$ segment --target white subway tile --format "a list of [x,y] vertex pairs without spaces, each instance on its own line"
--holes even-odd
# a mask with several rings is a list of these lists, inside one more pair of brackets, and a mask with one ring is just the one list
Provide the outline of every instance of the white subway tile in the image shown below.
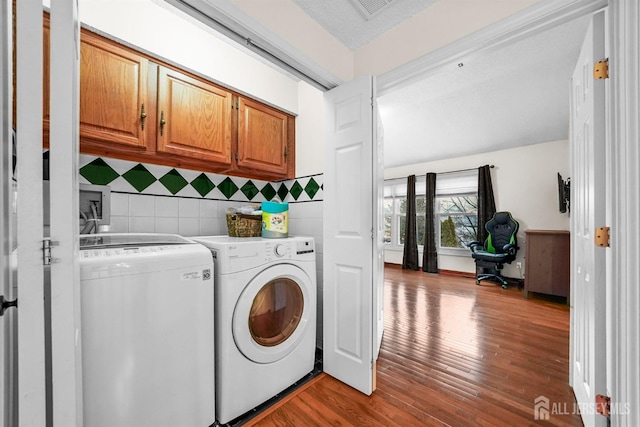
[[179,234],[179,221],[177,217],[170,218],[166,217],[155,217],[155,233]]
[[219,203],[217,200],[201,199],[199,202],[199,214],[200,218],[220,218],[219,211],[219,206],[218,208]]
[[110,227],[109,231],[115,233],[129,233],[129,216],[116,216],[112,215],[110,218]]
[[155,196],[145,195],[129,195],[129,217],[155,217]]
[[175,197],[166,197],[157,196],[155,199],[155,217],[166,217],[177,218],[179,215],[179,199]]
[[[221,230],[222,221],[218,218],[200,218],[200,228],[199,235],[206,236],[211,236],[223,234]],[[226,234],[226,223],[224,231]]]
[[115,193],[111,192],[111,204],[110,208],[111,208],[110,214],[113,218],[113,216],[129,216],[129,194]]
[[181,198],[179,200],[179,218],[199,218],[199,199]]
[[195,236],[200,235],[200,223],[199,218],[184,218],[180,217],[179,220],[179,234],[186,237]]
[[134,217],[129,217],[129,233],[155,233],[155,219],[153,216],[147,217],[141,217],[138,216]]

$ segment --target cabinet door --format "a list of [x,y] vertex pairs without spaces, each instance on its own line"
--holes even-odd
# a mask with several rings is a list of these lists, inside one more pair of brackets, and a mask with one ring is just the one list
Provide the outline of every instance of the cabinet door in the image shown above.
[[98,142],[108,146],[132,148],[136,150],[145,150],[151,142],[149,128],[153,129],[152,117],[145,117],[154,107],[148,103],[148,60],[132,52],[87,31],[83,31],[81,35],[80,88],[80,135],[82,143]]
[[245,168],[277,174],[284,176],[287,174],[287,152],[288,140],[287,123],[288,115],[257,102],[248,99],[240,98],[239,103],[238,134],[238,150],[237,165],[240,170]]
[[158,86],[158,111],[157,152],[204,160],[227,165],[231,164],[231,140],[232,94],[218,87],[190,77],[182,73],[163,67],[159,67]]

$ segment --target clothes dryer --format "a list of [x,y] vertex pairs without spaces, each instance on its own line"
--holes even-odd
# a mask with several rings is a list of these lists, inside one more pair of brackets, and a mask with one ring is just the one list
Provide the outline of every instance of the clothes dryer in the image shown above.
[[214,259],[216,375],[216,412],[218,423],[227,423],[266,401],[295,383],[313,370],[315,357],[316,327],[316,267],[314,239],[305,237],[292,237],[280,239],[238,238],[222,236],[192,238],[211,249]]

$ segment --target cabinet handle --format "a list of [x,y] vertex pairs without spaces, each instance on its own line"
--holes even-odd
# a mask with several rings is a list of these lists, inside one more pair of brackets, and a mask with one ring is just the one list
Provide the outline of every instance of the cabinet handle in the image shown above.
[[145,125],[145,121],[147,117],[147,115],[145,111],[145,107],[144,102],[141,106],[141,113],[140,117],[141,125],[141,129],[144,130]]
[[162,137],[163,133],[164,127],[166,125],[166,121],[164,117],[164,113],[165,112],[161,111],[160,126],[160,134]]

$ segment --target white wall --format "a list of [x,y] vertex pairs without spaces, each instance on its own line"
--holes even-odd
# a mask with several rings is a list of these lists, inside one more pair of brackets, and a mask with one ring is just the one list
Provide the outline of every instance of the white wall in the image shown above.
[[[500,151],[388,169],[385,170],[385,179],[403,177],[413,174],[420,175],[430,172],[440,172],[477,167],[487,164],[492,164],[496,167],[491,171],[493,187],[497,210],[509,210],[520,225],[518,236],[519,250],[516,261],[525,262],[525,230],[530,229],[546,229],[569,230],[569,215],[559,213],[558,204],[557,175],[558,171],[565,179],[569,176],[569,140],[560,140]],[[475,272],[475,266],[469,254],[465,257],[438,255],[439,269],[467,272]],[[402,252],[394,251],[385,251],[385,262],[402,263]],[[521,277],[513,262],[505,267],[504,272],[507,277]]]
[[270,31],[280,37],[293,47],[304,53],[312,60],[345,82],[353,79],[353,53],[337,39],[326,31],[320,24],[312,19],[294,2],[290,0],[267,1],[262,0],[229,0],[244,13],[262,24]]
[[299,177],[316,174],[324,172],[324,126],[325,120],[324,111],[324,93],[318,89],[306,83],[301,81],[299,85],[299,115],[296,120],[296,176]]

